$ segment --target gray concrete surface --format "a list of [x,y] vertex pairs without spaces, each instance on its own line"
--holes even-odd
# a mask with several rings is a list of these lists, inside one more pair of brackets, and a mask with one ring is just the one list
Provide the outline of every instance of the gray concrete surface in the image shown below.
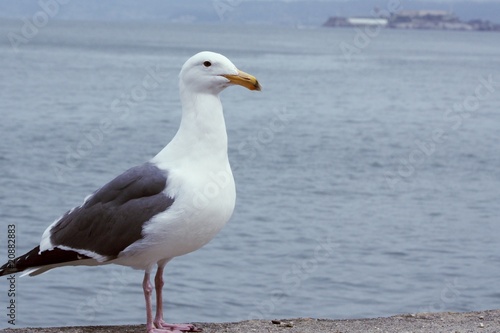
[[[476,332],[481,333],[500,333],[500,310],[485,311],[462,313],[453,313],[449,312],[439,313],[429,313],[407,314],[381,318],[365,319],[334,320],[306,318],[267,320],[253,320],[231,323],[194,323],[206,333],[312,333],[320,332],[343,333],[462,333]],[[146,333],[145,325],[97,326],[42,328],[11,328],[0,330],[1,333],[102,333]]]

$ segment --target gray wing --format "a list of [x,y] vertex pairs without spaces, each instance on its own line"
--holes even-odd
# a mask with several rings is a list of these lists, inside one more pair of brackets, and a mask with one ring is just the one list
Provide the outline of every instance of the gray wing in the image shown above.
[[86,250],[105,257],[109,260],[114,258],[129,245],[142,238],[142,226],[155,215],[168,209],[173,204],[174,200],[163,193],[167,185],[167,174],[151,163],[146,163],[128,170],[98,190],[80,206],[66,213],[50,230],[50,239],[53,246],[65,246],[75,250]]

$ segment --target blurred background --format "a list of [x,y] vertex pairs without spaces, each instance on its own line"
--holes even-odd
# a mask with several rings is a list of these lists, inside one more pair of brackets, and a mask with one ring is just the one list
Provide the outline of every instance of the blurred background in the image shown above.
[[[226,0],[177,2],[171,1],[123,1],[43,0],[39,1],[1,1],[0,14],[0,257],[7,261],[7,225],[16,225],[16,255],[20,255],[37,245],[46,227],[87,195],[128,168],[150,159],[171,140],[179,124],[178,73],[185,60],[202,49],[223,53],[241,69],[258,77],[264,90],[257,94],[235,86],[222,93],[238,198],[233,218],[217,237],[202,250],[171,261],[165,271],[165,318],[172,322],[235,321],[256,318],[356,318],[431,311],[467,311],[498,308],[499,296],[500,254],[498,212],[500,205],[500,58],[500,1],[260,1]],[[33,278],[16,278],[16,327],[145,323],[141,272],[118,266],[60,268]],[[7,306],[8,281],[1,279],[1,309]],[[0,327],[9,327],[7,315],[1,314]]]

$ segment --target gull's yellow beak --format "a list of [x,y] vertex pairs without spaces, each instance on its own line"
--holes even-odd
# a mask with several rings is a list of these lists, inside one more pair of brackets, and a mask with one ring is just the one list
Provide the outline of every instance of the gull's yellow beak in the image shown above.
[[253,76],[249,74],[239,70],[237,75],[221,75],[226,78],[233,84],[241,85],[241,86],[245,87],[250,90],[255,90],[260,91],[261,87],[257,79]]

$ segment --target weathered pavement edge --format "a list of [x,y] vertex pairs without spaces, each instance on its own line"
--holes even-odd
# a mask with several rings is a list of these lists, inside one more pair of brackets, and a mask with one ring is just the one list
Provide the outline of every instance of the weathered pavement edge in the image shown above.
[[[407,314],[379,318],[365,319],[354,319],[338,320],[303,318],[274,320],[253,320],[231,323],[195,323],[198,327],[202,328],[204,333],[214,333],[218,332],[229,333],[311,333],[321,332],[344,333],[368,333],[372,332],[383,333],[473,333],[500,333],[500,310],[483,311],[460,313],[451,312]],[[116,332],[125,333],[146,333],[145,325],[125,325],[121,326],[92,326],[70,327],[40,328],[9,328],[0,330],[1,333],[112,333]]]

